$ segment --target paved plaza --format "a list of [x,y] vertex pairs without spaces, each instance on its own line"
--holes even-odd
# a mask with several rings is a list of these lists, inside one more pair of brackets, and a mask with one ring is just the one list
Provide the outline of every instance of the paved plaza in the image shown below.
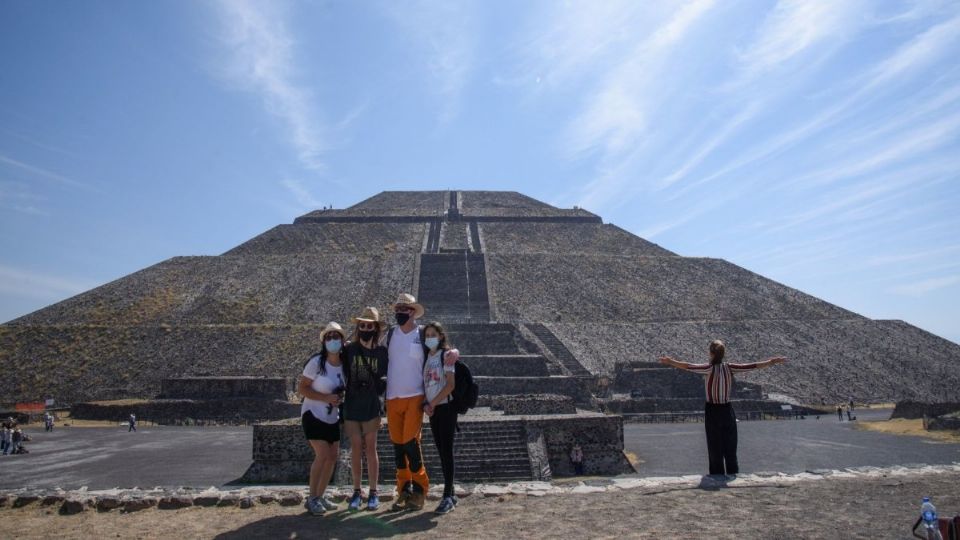
[[[88,428],[58,428],[50,434],[36,428],[27,429],[34,441],[26,444],[31,454],[19,456],[0,456],[0,489],[14,489],[23,487],[76,489],[86,486],[90,489],[187,486],[194,487],[222,486],[237,480],[251,463],[252,429],[248,427],[186,427],[142,426],[137,433],[128,433],[125,426]],[[745,421],[739,423],[741,472],[776,472],[795,473],[811,470],[872,466],[885,467],[901,464],[948,464],[960,461],[960,444],[939,442],[917,437],[889,435],[855,428],[856,422],[838,422],[835,415],[825,415],[818,419],[767,421]],[[706,453],[703,423],[625,424],[624,429],[625,448],[639,459],[639,475],[644,477],[701,474],[706,472]],[[859,419],[882,420],[889,416],[890,410],[858,411]]]

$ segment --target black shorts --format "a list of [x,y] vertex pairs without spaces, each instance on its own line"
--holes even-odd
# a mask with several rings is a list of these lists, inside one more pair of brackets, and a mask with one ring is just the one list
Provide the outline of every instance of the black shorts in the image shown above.
[[330,424],[322,421],[316,418],[311,411],[306,411],[302,417],[302,426],[306,439],[311,440],[322,440],[331,443],[339,442],[341,438],[340,433],[340,423]]

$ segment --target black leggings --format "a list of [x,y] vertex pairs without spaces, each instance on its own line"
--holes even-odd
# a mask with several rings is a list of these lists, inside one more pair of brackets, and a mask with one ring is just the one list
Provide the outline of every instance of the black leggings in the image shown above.
[[709,475],[735,474],[739,472],[737,457],[737,429],[735,413],[731,404],[713,404],[708,402],[705,406],[705,424],[709,461]]
[[444,480],[444,488],[443,497],[454,496],[454,488],[453,483],[455,466],[453,446],[457,423],[457,414],[452,405],[444,404],[435,407],[434,412],[430,419],[430,427],[440,459]]

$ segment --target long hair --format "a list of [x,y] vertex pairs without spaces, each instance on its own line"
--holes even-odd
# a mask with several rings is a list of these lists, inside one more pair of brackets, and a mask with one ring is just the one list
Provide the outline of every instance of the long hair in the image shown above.
[[713,340],[710,344],[709,349],[711,360],[711,365],[716,365],[722,363],[725,353],[725,347],[724,343],[720,340]]
[[[321,347],[320,352],[311,355],[304,364],[304,368],[314,357],[319,356],[319,366],[318,373],[322,375],[326,375],[326,368],[327,356],[332,353],[326,349],[326,340],[321,338]],[[344,334],[340,332],[332,330],[330,333],[336,333],[340,335],[343,342],[344,340]]]
[[441,323],[437,321],[433,321],[424,326],[424,336],[426,335],[426,331],[428,328],[432,328],[438,333],[439,343],[437,349],[445,351],[451,349],[452,347],[448,340],[447,335]]

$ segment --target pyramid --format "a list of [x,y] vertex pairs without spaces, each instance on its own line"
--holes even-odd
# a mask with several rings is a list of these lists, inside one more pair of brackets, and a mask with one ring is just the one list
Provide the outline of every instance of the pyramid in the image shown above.
[[426,319],[443,321],[479,376],[489,378],[482,387],[496,394],[562,394],[584,403],[603,391],[603,382],[622,375],[624,362],[652,363],[662,354],[700,362],[710,339],[724,339],[730,361],[750,361],[782,353],[790,363],[742,376],[768,393],[807,403],[844,401],[951,400],[960,386],[960,346],[900,321],[872,320],[766,278],[721,259],[682,256],[632,234],[583,209],[560,209],[515,192],[471,191],[383,192],[346,209],[317,210],[271,229],[218,256],[175,257],[0,326],[1,395],[12,402],[54,398],[60,403],[156,396],[164,379],[187,376],[297,376],[304,360],[318,347],[319,328],[331,319],[345,324],[367,304],[387,312],[399,292],[412,292],[427,308]]

